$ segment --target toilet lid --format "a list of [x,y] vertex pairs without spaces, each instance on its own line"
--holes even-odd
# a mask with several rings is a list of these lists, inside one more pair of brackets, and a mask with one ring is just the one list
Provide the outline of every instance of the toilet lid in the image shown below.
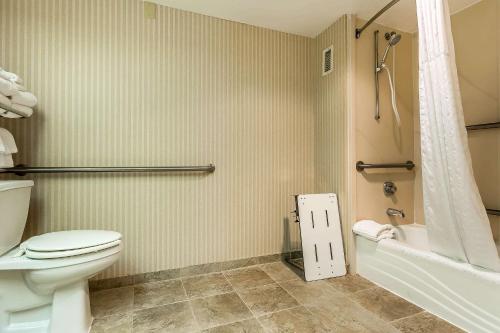
[[22,243],[20,247],[26,252],[26,256],[34,259],[57,258],[79,255],[102,250],[119,245],[121,242],[121,234],[113,231],[93,230],[75,230],[71,231],[63,231],[44,234],[39,236],[35,236]]

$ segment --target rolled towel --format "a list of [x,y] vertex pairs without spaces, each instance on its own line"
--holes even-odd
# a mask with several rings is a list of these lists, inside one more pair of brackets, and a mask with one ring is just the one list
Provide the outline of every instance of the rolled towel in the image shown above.
[[2,106],[6,107],[10,107],[12,105],[12,101],[7,97],[2,94],[0,94],[0,107]]
[[0,77],[1,77],[12,82],[22,84],[22,79],[16,74],[15,73],[9,72],[1,68],[0,69]]
[[362,236],[373,241],[377,242],[383,239],[394,238],[394,227],[389,224],[380,224],[372,220],[362,220],[355,223],[353,227],[353,232],[358,235]]
[[5,79],[1,77],[0,78],[0,94],[2,94],[5,96],[11,96],[17,92],[17,84]]
[[14,137],[13,136],[8,130],[4,128],[0,128],[0,154],[13,154],[18,152]]
[[[23,105],[17,104],[12,104],[10,108],[16,111],[24,117],[30,117],[33,113],[33,109],[29,107]],[[12,113],[11,111],[10,113]]]
[[2,108],[0,108],[0,116],[4,117],[5,118],[14,119],[18,119],[24,117],[22,116],[17,114],[10,111],[6,110]]
[[0,154],[0,168],[9,168],[14,167],[14,163],[12,157],[12,155],[8,154]]
[[37,104],[37,99],[32,93],[25,91],[17,91],[16,93],[11,96],[12,103],[14,104],[18,104],[26,106],[32,108]]

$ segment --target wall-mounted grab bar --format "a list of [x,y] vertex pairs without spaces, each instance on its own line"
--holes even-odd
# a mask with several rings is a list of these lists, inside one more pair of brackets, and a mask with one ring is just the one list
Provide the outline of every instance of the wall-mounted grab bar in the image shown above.
[[486,208],[486,211],[488,215],[491,215],[500,216],[500,210],[492,209],[490,209]]
[[500,128],[500,122],[494,122],[492,123],[485,123],[481,124],[471,125],[466,126],[466,129],[469,130],[474,130],[489,129]]
[[5,173],[15,174],[19,176],[24,176],[27,174],[34,174],[38,173],[43,174],[66,173],[117,173],[134,172],[138,173],[143,172],[206,172],[211,173],[215,171],[215,165],[211,164],[204,166],[180,166],[146,167],[30,167],[21,165],[11,168],[0,168],[0,174]]
[[393,163],[371,164],[365,163],[362,161],[358,161],[356,164],[356,169],[359,173],[360,172],[364,171],[364,169],[387,168],[405,168],[408,170],[412,170],[415,166],[414,162],[412,161],[408,161],[404,163]]

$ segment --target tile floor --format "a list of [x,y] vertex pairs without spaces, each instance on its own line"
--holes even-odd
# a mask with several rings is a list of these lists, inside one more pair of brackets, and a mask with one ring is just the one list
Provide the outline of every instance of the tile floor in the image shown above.
[[308,283],[304,282],[299,273],[283,262],[277,262],[227,271],[177,279],[151,282],[132,286],[96,291],[91,294],[91,304],[94,317],[93,333],[111,332],[116,333],[166,332],[241,333],[277,332],[296,333],[322,332],[437,333],[457,333],[462,331],[366,280],[358,276],[350,276]]

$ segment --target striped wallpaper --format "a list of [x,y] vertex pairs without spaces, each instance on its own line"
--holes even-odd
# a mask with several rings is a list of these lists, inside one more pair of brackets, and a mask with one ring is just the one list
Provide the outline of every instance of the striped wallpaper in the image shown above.
[[[317,192],[333,192],[338,194],[340,209],[342,217],[345,247],[349,249],[351,217],[350,199],[352,194],[348,175],[350,171],[349,166],[349,129],[351,125],[348,113],[350,109],[349,88],[351,84],[351,57],[349,36],[353,36],[351,16],[344,15],[316,38],[317,65],[315,85],[315,109],[316,113],[315,124],[315,188]],[[333,45],[334,70],[326,76],[322,76],[321,70],[323,50]]]
[[[56,230],[93,228],[116,230],[123,233],[126,245],[120,262],[99,277],[112,277],[281,252],[299,246],[297,225],[288,227],[289,212],[293,206],[292,194],[327,190],[346,195],[341,178],[342,168],[328,167],[328,163],[338,164],[344,153],[340,148],[345,132],[330,133],[343,128],[342,114],[332,110],[345,107],[342,101],[343,71],[325,80],[318,77],[318,45],[316,40],[158,6],[156,19],[145,18],[142,1],[135,0],[1,0],[0,5],[0,65],[21,75],[27,87],[35,92],[40,102],[34,116],[25,120],[1,120],[0,125],[12,131],[20,149],[15,162],[36,166],[143,166],[216,164],[216,173],[207,175],[138,174],[118,175],[36,175],[26,236]],[[336,45],[340,51],[345,22],[326,34],[330,38],[340,38]],[[317,147],[335,139],[335,149],[328,151]],[[326,101],[329,89],[337,90],[334,104]],[[342,52],[338,52],[336,66],[346,60]]]

